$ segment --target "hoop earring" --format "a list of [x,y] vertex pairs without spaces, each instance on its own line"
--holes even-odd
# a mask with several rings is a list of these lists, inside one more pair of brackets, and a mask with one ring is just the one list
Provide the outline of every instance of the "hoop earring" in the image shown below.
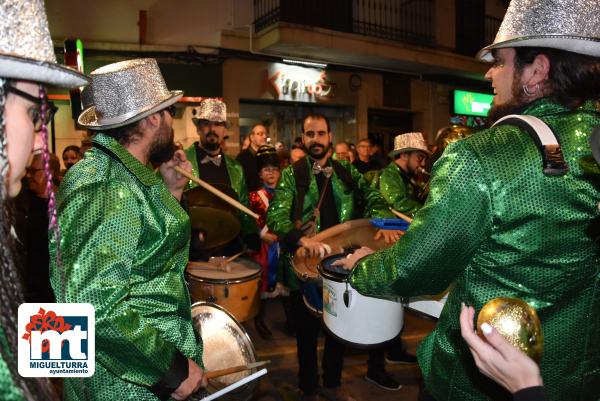
[[525,95],[531,97],[536,95],[539,91],[539,83],[537,84],[535,84],[534,89],[532,92],[528,87],[528,85],[524,84],[522,88],[523,88],[523,93],[524,91]]

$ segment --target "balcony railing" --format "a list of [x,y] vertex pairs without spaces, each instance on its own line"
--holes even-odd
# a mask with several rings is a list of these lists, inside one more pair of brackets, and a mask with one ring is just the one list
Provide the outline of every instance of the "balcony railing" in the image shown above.
[[435,46],[435,0],[319,0],[254,0],[254,18],[255,30],[258,32],[275,23],[281,21],[331,29],[338,31],[354,33],[424,46]]

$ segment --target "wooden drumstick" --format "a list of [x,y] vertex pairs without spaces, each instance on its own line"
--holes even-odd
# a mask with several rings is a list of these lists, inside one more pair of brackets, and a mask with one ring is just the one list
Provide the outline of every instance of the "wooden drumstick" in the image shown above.
[[266,361],[262,361],[251,363],[247,365],[243,365],[217,370],[206,372],[206,376],[208,380],[219,377],[239,372],[256,368],[263,366],[271,362],[268,360]]
[[406,221],[410,223],[414,220],[413,219],[396,210],[392,208],[390,208],[391,212],[398,217],[405,220]]
[[178,166],[172,167],[179,173],[201,186],[213,194],[236,208],[245,213],[258,220],[259,219],[259,215],[255,213],[241,203],[220,191],[216,188],[185,170]]

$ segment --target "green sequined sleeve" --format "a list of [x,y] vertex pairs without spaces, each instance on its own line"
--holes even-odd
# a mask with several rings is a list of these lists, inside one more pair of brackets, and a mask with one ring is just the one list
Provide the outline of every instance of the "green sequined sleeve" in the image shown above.
[[408,194],[408,189],[399,172],[392,170],[392,169],[399,170],[396,166],[392,165],[382,171],[379,181],[379,189],[382,196],[387,203],[390,206],[397,211],[411,216],[423,206],[417,201],[411,198]]
[[295,184],[292,167],[289,166],[282,171],[280,180],[275,190],[275,195],[270,204],[267,215],[267,225],[278,237],[283,238],[294,228],[291,215],[295,195],[296,197]]
[[[105,182],[98,184],[90,184],[73,191],[67,202],[59,200],[59,224],[62,229],[61,248],[61,259],[65,274],[65,294],[62,290],[63,279],[60,270],[52,257],[52,284],[58,302],[75,302],[90,303],[95,307],[96,321],[96,359],[107,369],[124,380],[140,385],[151,386],[168,370],[177,351],[174,345],[164,340],[156,328],[131,306],[129,300],[131,296],[129,282],[135,279],[131,271],[143,226],[141,217],[143,212],[129,189],[115,182]],[[55,252],[55,244],[51,242],[51,255]]]
[[448,146],[442,158],[435,164],[429,197],[425,205],[416,215],[414,220],[406,234],[392,247],[378,252],[361,259],[351,274],[351,283],[361,294],[377,296],[410,296],[439,293],[445,290],[450,284],[466,267],[483,239],[487,237],[492,225],[491,207],[489,182],[485,177],[479,161],[474,153],[467,148],[464,143],[459,142]]
[[359,171],[352,165],[344,163],[344,165],[349,169],[354,180],[357,184],[365,205],[364,210],[364,216],[374,218],[394,218],[394,215],[390,211],[385,201],[378,190],[370,185]]

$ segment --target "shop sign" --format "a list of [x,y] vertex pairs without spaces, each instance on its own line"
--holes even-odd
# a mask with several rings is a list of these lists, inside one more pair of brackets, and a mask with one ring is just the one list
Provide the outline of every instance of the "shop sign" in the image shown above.
[[454,111],[453,109],[454,114],[476,116],[487,116],[494,96],[489,94],[463,91],[461,90],[454,90]]
[[269,64],[268,70],[266,72],[265,82],[267,89],[272,90],[278,99],[283,100],[313,102],[323,99],[332,98],[334,94],[335,83],[329,81],[326,71],[317,69],[301,67],[278,63]]

